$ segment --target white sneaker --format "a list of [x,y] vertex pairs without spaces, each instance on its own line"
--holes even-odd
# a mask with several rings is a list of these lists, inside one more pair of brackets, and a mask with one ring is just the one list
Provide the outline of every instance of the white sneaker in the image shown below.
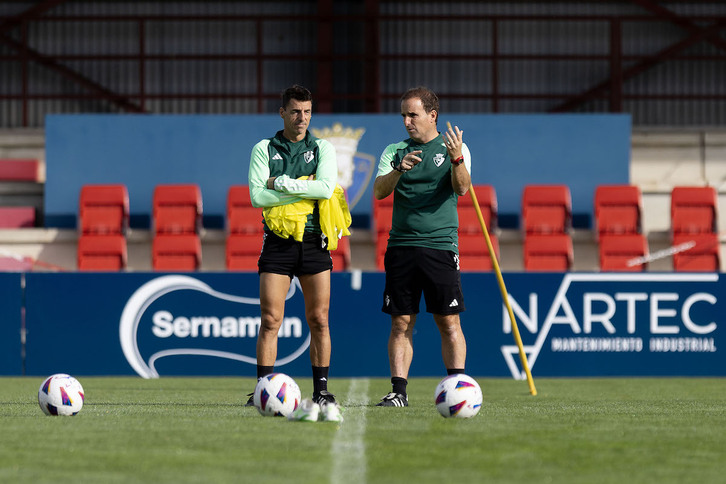
[[309,399],[304,399],[299,405],[297,409],[288,416],[288,420],[294,421],[313,422],[319,421],[318,420],[321,408],[318,404]]
[[321,411],[320,420],[326,422],[343,422],[344,419],[340,408],[338,404],[333,402],[329,402],[321,405]]

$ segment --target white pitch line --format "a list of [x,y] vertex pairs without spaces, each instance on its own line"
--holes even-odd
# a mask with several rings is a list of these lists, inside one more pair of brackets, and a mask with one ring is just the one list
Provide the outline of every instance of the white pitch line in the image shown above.
[[366,414],[368,403],[368,392],[369,382],[368,378],[353,378],[351,382],[347,398],[342,405],[344,409],[344,420],[331,444],[331,453],[332,467],[330,484],[365,484],[367,480],[366,448],[365,444]]

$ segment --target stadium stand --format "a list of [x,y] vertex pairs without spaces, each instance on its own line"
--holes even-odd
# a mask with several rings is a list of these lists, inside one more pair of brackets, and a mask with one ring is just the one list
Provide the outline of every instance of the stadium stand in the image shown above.
[[599,266],[601,271],[628,272],[644,272],[647,268],[647,262],[636,260],[649,255],[647,240],[643,234],[635,233],[628,233],[626,234],[605,234],[600,236],[599,243]]
[[227,229],[229,234],[252,233],[260,234],[263,232],[262,213],[262,209],[253,207],[250,199],[249,188],[247,185],[233,185],[228,189],[227,206]]
[[671,191],[671,202],[670,206],[672,243],[675,248],[688,243],[695,244],[691,247],[674,253],[672,257],[673,269],[678,272],[687,272],[692,271],[701,272],[716,271],[720,270],[720,244],[718,236],[718,201],[716,189],[710,186],[675,186]]
[[102,185],[87,184],[82,186],[79,198],[79,234],[77,253],[77,266],[79,270],[112,271],[124,270],[127,266],[128,257],[127,242],[125,237],[129,222],[129,198],[126,186],[122,184]]
[[[459,233],[459,255],[461,271],[466,272],[484,271],[487,272],[493,270],[493,265],[483,232],[478,234],[466,233]],[[498,262],[500,254],[498,237],[490,232],[489,236]]]
[[227,206],[227,214],[226,261],[226,269],[236,271],[257,271],[257,262],[261,249],[263,238],[262,209],[253,207],[250,198],[248,185],[233,185],[228,189]]
[[[498,213],[497,198],[495,188],[491,185],[474,185],[473,188],[476,194],[477,200],[486,226],[490,233],[495,231],[498,227]],[[469,233],[478,234],[482,234],[482,230],[471,195],[469,194],[458,198],[459,235]]]
[[524,266],[526,271],[569,271],[572,267],[574,257],[572,240],[570,235],[565,233],[557,234],[535,234],[527,234],[524,240]]
[[720,269],[720,243],[718,234],[712,233],[690,234],[684,233],[674,235],[673,240],[673,245],[677,247],[682,244],[689,243],[696,243],[693,247],[673,254],[673,269],[678,272],[718,272]]
[[673,234],[692,233],[717,233],[717,212],[718,200],[715,188],[710,186],[675,186],[671,192],[671,221]]
[[179,184],[175,185],[156,185],[153,196],[153,228],[154,236],[152,244],[152,266],[154,270],[183,270],[194,271],[200,268],[202,255],[200,238],[199,233],[202,226],[202,199],[200,187],[195,184]]
[[561,234],[569,231],[572,226],[572,205],[569,187],[565,185],[526,185],[523,190],[522,203],[522,212],[523,228],[526,235],[533,234]]
[[153,213],[154,233],[159,234],[198,234],[202,225],[202,213],[203,209],[201,191],[197,184],[178,184],[176,185],[156,185],[153,196]]
[[36,159],[13,159],[2,158],[0,161],[0,181],[16,181],[35,182],[39,181],[40,162]]
[[0,207],[0,228],[27,228],[35,226],[36,218],[35,207]]
[[643,203],[641,189],[634,185],[599,185],[596,189],[594,200],[594,218],[595,234],[598,238],[605,234],[629,234],[642,233],[642,219]]
[[[460,266],[462,271],[491,271],[493,267],[491,258],[471,194],[459,198],[457,207],[459,223],[458,233],[459,241]],[[497,259],[499,259],[499,243],[496,235],[498,211],[496,192],[492,185],[473,185],[483,219],[490,237]]]
[[228,234],[226,241],[226,269],[233,271],[256,271],[258,259],[261,251],[263,239],[262,234],[241,232]]
[[393,200],[393,194],[381,200],[373,199],[372,230],[375,242],[376,266],[379,270],[384,270],[384,258],[388,237],[392,222]]
[[78,269],[82,271],[119,271],[127,268],[127,245],[126,238],[121,234],[107,234],[103,235],[93,234],[82,234],[78,241],[77,259],[78,263]]
[[573,245],[570,233],[572,229],[572,205],[569,187],[565,185],[530,185],[524,187],[522,197],[522,230],[524,234],[524,268],[528,271],[566,271],[571,269],[574,261]]
[[197,234],[169,234],[161,233],[155,235],[152,244],[152,265],[154,270],[161,271],[195,271],[199,269],[201,265],[202,252],[200,239]]
[[84,185],[81,190],[79,204],[79,218],[80,230],[82,234],[125,234],[129,224],[129,198],[126,186],[122,184],[112,185]]
[[350,247],[349,236],[345,236],[338,240],[338,246],[336,250],[330,252],[333,263],[333,272],[341,272],[349,269],[351,260],[351,251]]

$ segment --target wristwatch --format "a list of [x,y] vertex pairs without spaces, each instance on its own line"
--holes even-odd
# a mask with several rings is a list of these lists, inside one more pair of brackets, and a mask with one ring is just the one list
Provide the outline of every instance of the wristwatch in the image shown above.
[[464,162],[464,158],[463,155],[455,159],[451,160],[452,165],[457,166]]

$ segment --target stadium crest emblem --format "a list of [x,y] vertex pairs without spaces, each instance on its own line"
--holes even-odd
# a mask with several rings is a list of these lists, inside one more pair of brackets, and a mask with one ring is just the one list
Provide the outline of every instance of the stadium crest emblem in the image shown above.
[[346,191],[348,198],[348,204],[351,209],[355,206],[363,194],[372,176],[376,158],[370,155],[356,152],[358,145],[365,132],[365,128],[343,127],[342,123],[334,123],[332,127],[326,127],[322,129],[312,128],[310,130],[314,136],[331,142],[336,150],[338,170],[338,183]]
[[[198,357],[210,357],[256,365],[256,337],[260,324],[259,299],[223,293],[215,290],[207,284],[195,278],[183,275],[168,275],[153,279],[139,287],[127,301],[120,318],[119,335],[121,348],[130,366],[143,378],[158,378],[157,365],[162,358],[174,356],[174,365],[196,369],[198,365]],[[278,358],[274,366],[282,366],[295,360],[306,351],[310,343],[309,329],[299,316],[285,316],[278,337]],[[286,296],[286,301],[295,300],[296,304],[303,305],[299,282],[295,277]]]

